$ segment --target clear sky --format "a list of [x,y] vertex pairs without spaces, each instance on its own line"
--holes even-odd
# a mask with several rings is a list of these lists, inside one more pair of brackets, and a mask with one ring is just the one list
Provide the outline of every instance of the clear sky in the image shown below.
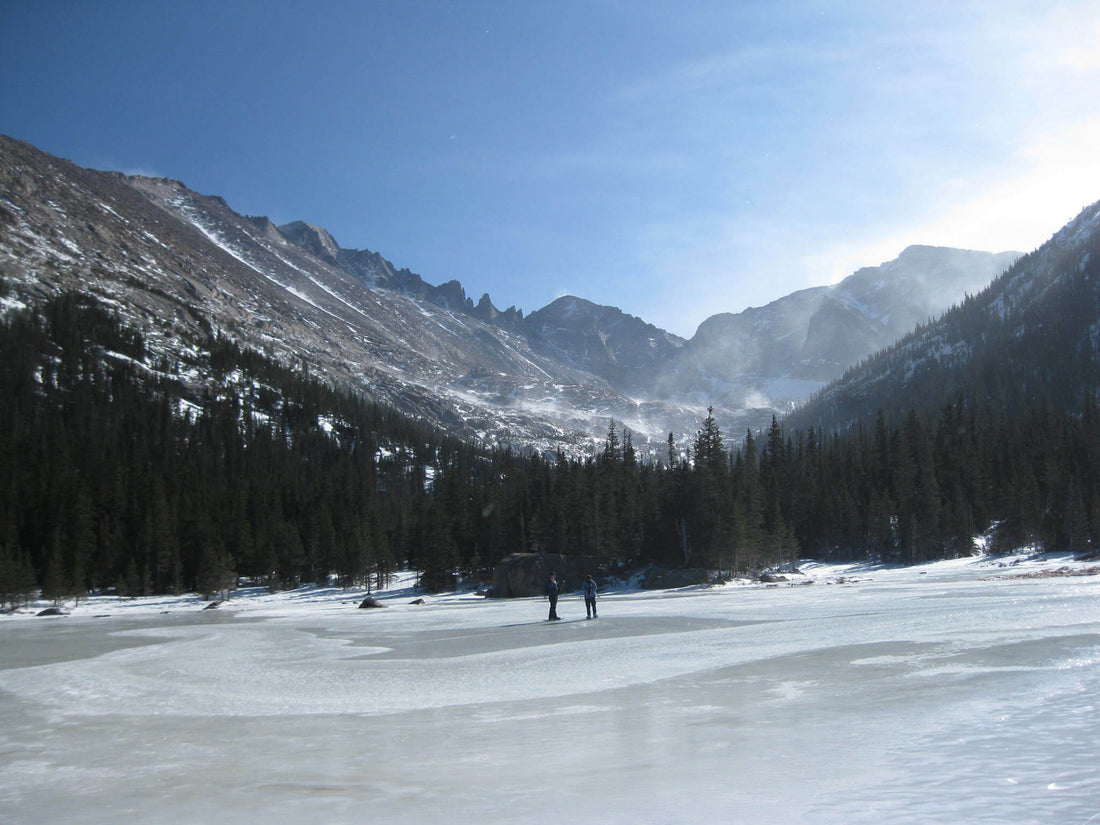
[[1028,252],[1100,195],[1100,2],[992,0],[988,2],[696,2],[692,0],[480,0],[372,2],[3,0],[0,4],[0,131],[85,166],[176,178],[202,193],[222,195],[237,212],[321,224],[345,247],[370,249],[436,283],[458,278],[475,301],[487,291],[496,305],[532,311],[567,293],[614,306],[686,337],[710,314],[759,306],[801,288],[837,281],[859,267],[892,259],[909,243]]

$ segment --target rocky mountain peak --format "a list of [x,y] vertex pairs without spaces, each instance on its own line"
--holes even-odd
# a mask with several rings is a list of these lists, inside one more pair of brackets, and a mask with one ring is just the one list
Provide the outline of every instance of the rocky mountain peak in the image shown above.
[[595,373],[620,390],[633,394],[652,392],[651,380],[656,369],[673,357],[684,344],[683,340],[617,308],[599,305],[575,296],[564,296],[526,317],[524,329],[540,349],[565,359],[571,364]]
[[488,293],[484,293],[473,311],[474,316],[486,323],[513,331],[518,330],[523,321],[523,311],[517,309],[514,305],[505,310],[498,310],[493,304]]
[[332,263],[337,263],[341,249],[330,233],[322,227],[303,221],[295,221],[278,227],[280,232],[291,242],[304,249],[317,257]]

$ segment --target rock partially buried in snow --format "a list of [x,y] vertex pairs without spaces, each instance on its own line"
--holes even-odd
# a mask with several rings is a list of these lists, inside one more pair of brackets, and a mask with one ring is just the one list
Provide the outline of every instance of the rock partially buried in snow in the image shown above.
[[372,596],[368,596],[361,601],[361,603],[357,606],[360,608],[382,608],[387,607]]
[[47,616],[61,616],[66,615],[59,607],[49,607],[37,613],[36,616],[40,617]]

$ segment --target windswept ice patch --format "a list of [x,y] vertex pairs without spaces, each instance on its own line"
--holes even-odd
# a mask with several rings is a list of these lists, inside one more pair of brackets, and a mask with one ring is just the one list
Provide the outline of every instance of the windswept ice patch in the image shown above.
[[[0,689],[49,706],[62,715],[102,715],[124,713],[141,715],[242,716],[333,714],[382,714],[461,705],[541,699],[572,695],[578,690],[608,690],[733,665],[750,655],[746,646],[737,643],[738,628],[593,638],[599,625],[575,623],[552,639],[530,635],[550,629],[542,624],[469,629],[451,637],[452,646],[465,635],[474,650],[480,634],[488,637],[483,652],[457,656],[443,655],[444,645],[411,648],[405,659],[401,647],[373,644],[360,614],[349,620],[330,616],[323,635],[285,626],[285,622],[239,622],[148,631],[141,635],[158,639],[156,644],[112,652],[92,659],[0,672]],[[803,642],[777,643],[777,650],[794,649]]]
[[273,634],[259,623],[181,627],[129,632],[129,636],[153,640],[154,644],[120,650],[89,659],[10,671],[0,671],[0,688],[52,707],[63,715],[160,714],[200,716],[346,712],[352,690],[362,690],[362,684],[339,665],[344,658],[385,651],[381,649],[350,648],[348,640],[317,638],[311,634]]

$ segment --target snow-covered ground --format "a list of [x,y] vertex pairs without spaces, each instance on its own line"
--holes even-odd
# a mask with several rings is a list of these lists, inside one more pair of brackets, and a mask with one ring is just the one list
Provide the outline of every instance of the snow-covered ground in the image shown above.
[[488,600],[469,594],[418,598],[407,579],[378,595],[388,609],[356,609],[363,594],[312,588],[277,594],[246,590],[213,611],[197,599],[88,599],[61,617],[35,617],[31,611],[0,618],[0,821],[16,823],[358,823],[362,822],[609,823],[1100,823],[1100,575],[1044,575],[1092,570],[1066,557],[972,559],[908,568],[805,565],[790,583],[647,592],[625,589],[603,595],[599,621],[584,621],[583,600],[567,595],[559,605],[560,623],[548,624],[542,599]]

